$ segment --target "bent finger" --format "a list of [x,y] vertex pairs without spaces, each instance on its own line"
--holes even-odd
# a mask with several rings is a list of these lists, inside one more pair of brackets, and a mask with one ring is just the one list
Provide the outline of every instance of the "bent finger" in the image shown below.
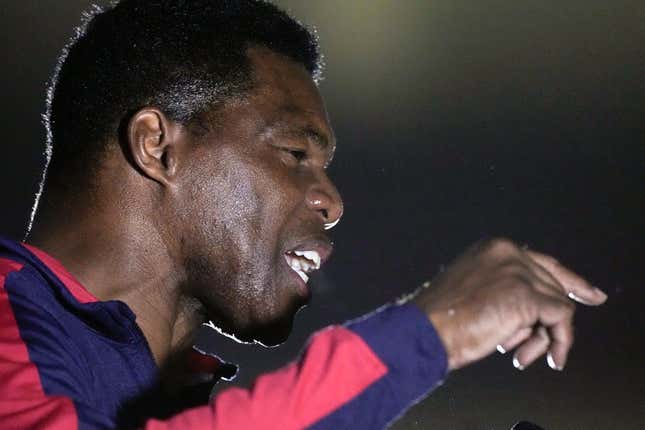
[[498,351],[503,354],[508,351],[512,350],[531,336],[534,330],[530,327],[526,327],[519,330],[511,337],[503,343],[497,346]]
[[534,331],[530,338],[519,346],[514,355],[513,364],[517,369],[522,370],[534,362],[538,358],[546,353],[551,342],[547,329],[543,326],[539,326]]
[[573,344],[574,338],[574,330],[572,320],[564,320],[559,323],[550,327],[549,330],[552,340],[547,357],[547,362],[550,367],[555,370],[563,370],[566,364],[569,352]]

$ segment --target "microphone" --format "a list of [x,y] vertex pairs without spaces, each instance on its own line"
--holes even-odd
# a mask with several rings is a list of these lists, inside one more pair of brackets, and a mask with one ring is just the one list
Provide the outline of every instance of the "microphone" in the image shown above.
[[513,430],[546,430],[541,427],[537,425],[527,421],[521,421],[517,423],[510,429]]

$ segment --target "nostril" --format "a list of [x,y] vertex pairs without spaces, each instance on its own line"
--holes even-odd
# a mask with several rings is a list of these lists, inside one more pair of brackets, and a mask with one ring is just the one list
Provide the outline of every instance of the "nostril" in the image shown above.
[[320,196],[315,197],[317,198],[311,198],[308,200],[310,207],[319,213],[323,218],[323,222],[327,222],[329,214],[328,210],[326,207],[326,200],[324,201],[320,197]]
[[307,206],[320,217],[326,229],[328,229],[336,225],[342,213],[342,203],[338,197],[337,199],[333,192],[327,192],[317,187],[313,187],[308,190],[306,197]]

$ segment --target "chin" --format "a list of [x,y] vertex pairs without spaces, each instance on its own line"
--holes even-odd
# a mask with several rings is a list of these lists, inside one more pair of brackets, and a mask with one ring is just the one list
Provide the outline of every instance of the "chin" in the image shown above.
[[280,345],[287,340],[292,331],[295,315],[301,307],[295,310],[291,310],[271,319],[270,321],[257,322],[251,325],[240,326],[218,323],[216,319],[210,321],[207,325],[219,332],[221,334],[239,343],[260,345],[266,347],[275,347]]
[[282,321],[264,326],[253,335],[253,343],[268,347],[275,347],[280,345],[287,340],[292,331],[293,325],[293,318],[289,318],[289,321]]
[[286,341],[291,334],[296,311],[285,313],[268,321],[257,322],[252,325],[234,330],[236,337],[239,342],[250,344],[255,344],[267,347],[275,347],[280,345]]

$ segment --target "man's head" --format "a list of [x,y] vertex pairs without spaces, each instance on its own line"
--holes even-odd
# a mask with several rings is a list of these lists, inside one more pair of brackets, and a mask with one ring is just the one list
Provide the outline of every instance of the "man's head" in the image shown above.
[[129,115],[146,106],[157,106],[171,119],[189,125],[197,133],[203,126],[200,115],[233,98],[242,96],[252,87],[251,70],[246,51],[250,45],[265,46],[303,65],[316,80],[322,70],[316,36],[270,3],[252,0],[124,0],[105,10],[97,7],[86,15],[74,38],[63,51],[49,91],[45,119],[53,156],[49,171],[50,185],[63,189],[81,182],[68,180],[72,174],[86,180],[106,146],[113,142],[118,130],[127,122]]
[[[155,247],[163,246],[172,260],[182,294],[199,299],[214,322],[245,340],[255,339],[267,344],[279,343],[288,335],[295,312],[308,300],[310,292],[302,278],[319,257],[324,260],[332,250],[323,230],[338,221],[343,210],[340,197],[324,171],[335,149],[335,140],[315,82],[321,69],[316,39],[298,23],[268,3],[248,0],[124,0],[108,11],[94,14],[66,53],[50,92],[47,118],[53,152],[44,196],[48,206],[56,205],[51,195],[66,201],[78,194],[97,202],[97,206],[123,205],[125,213],[140,215],[134,236],[156,235]],[[113,220],[112,230],[127,220]]]

